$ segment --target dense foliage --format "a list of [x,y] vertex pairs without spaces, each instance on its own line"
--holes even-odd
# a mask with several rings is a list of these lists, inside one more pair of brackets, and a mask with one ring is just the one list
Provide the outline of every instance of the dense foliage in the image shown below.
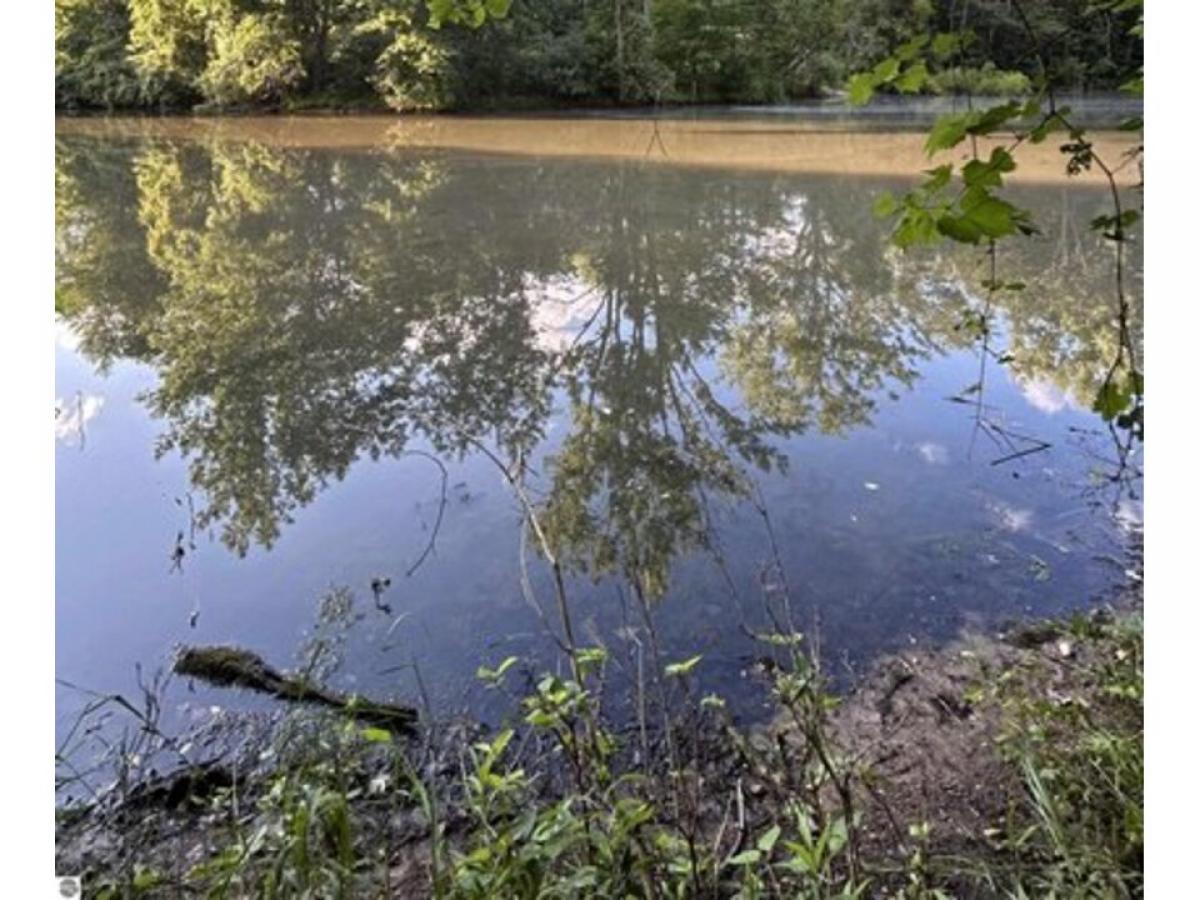
[[[1024,27],[1012,4],[991,0],[479,0],[56,0],[56,102],[60,108],[129,108],[387,106],[398,110],[667,102],[775,102],[812,96],[843,87],[847,77],[911,36],[951,30],[969,20],[977,38],[970,51],[933,70],[923,89],[933,92],[1022,93],[1036,68]],[[1141,62],[1141,43],[1129,37],[1130,12],[1082,0],[1036,0],[1022,6],[1053,64],[1055,83],[1080,89],[1112,88]]]

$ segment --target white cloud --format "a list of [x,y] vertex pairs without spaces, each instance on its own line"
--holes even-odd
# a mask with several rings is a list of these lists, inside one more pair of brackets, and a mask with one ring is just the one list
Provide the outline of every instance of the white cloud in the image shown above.
[[1018,382],[1025,400],[1041,412],[1051,415],[1055,414],[1068,407],[1077,406],[1072,396],[1055,385],[1046,381]]
[[56,399],[55,408],[55,437],[57,441],[70,445],[82,445],[85,437],[87,423],[94,419],[100,412],[104,405],[104,396],[77,394],[70,403],[60,398]]
[[529,279],[524,288],[531,299],[531,324],[536,334],[539,345],[549,352],[559,352],[565,350],[574,342],[596,308],[598,297],[583,279],[572,275],[555,277],[536,281]]
[[54,326],[54,335],[55,345],[63,350],[74,351],[78,349],[80,343],[80,339],[78,333],[60,317],[56,315]]
[[990,510],[997,518],[1001,527],[1006,530],[1014,533],[1028,530],[1032,523],[1033,517],[1032,509],[1019,509],[1003,502],[996,502],[990,506]]
[[949,453],[945,446],[932,442],[924,442],[917,445],[917,451],[924,461],[930,464],[937,465],[946,465],[949,461]]
[[1127,532],[1140,532],[1143,525],[1143,511],[1141,503],[1125,498],[1120,501],[1115,516],[1118,526]]

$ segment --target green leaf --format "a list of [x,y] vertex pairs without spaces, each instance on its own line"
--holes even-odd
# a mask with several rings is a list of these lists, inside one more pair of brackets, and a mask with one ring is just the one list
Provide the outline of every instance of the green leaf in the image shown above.
[[1111,240],[1121,241],[1126,239],[1125,230],[1136,224],[1140,217],[1136,210],[1125,210],[1119,215],[1103,215],[1093,218],[1089,224],[1091,229],[1102,232],[1103,236]]
[[1050,133],[1064,129],[1064,125],[1062,120],[1056,116],[1046,120],[1030,131],[1029,138],[1031,143],[1037,144],[1043,142]]
[[889,191],[885,191],[878,196],[873,205],[873,212],[876,217],[881,218],[885,218],[894,214],[898,210],[899,205],[894,195]]
[[804,637],[801,632],[794,632],[790,633],[755,633],[753,636],[755,640],[774,646],[786,647],[797,646],[803,642]]
[[947,237],[961,243],[978,244],[984,234],[980,228],[965,217],[947,214],[940,217],[937,221],[937,230]]
[[1099,413],[1105,421],[1110,421],[1126,409],[1131,399],[1131,394],[1114,379],[1107,379],[1098,392],[1093,405],[1093,411]]
[[982,231],[985,236],[996,238],[1016,232],[1020,226],[1026,226],[1027,214],[1019,210],[1011,204],[989,193],[985,188],[976,186],[967,189],[964,193],[961,205],[963,217]]
[[927,155],[932,156],[939,151],[949,149],[960,143],[966,136],[969,123],[969,118],[967,114],[947,114],[938,118],[927,136],[925,147]]
[[527,714],[525,721],[528,723],[537,727],[548,727],[554,725],[557,721],[554,716],[546,712],[538,710],[535,710]]
[[139,867],[134,876],[133,881],[133,886],[135,890],[140,891],[148,890],[160,884],[162,880],[161,875],[156,871],[152,869]]
[[1119,90],[1126,93],[1130,93],[1139,96],[1144,96],[1144,76],[1139,76],[1120,85]]
[[1002,237],[1016,231],[1013,213],[1015,209],[1011,204],[993,197],[988,197],[980,200],[964,211],[965,216],[988,237]]
[[738,854],[730,859],[729,863],[736,866],[749,866],[758,863],[761,858],[760,850],[750,849]]
[[914,59],[919,52],[928,44],[930,39],[927,34],[919,34],[898,47],[895,53],[896,58],[902,62],[906,62]]
[[511,741],[514,735],[514,731],[510,727],[500,731],[487,747],[487,759],[489,763],[493,762],[501,756]]
[[602,647],[589,647],[576,650],[575,655],[576,660],[582,669],[587,670],[594,666],[603,664],[607,659],[607,650]]
[[962,170],[962,177],[965,184],[969,186],[992,187],[998,187],[1002,185],[1002,178],[999,172],[992,169],[988,164],[978,160],[972,160],[965,165]]
[[993,149],[990,159],[986,162],[975,160],[970,161],[963,167],[962,174],[965,184],[969,186],[992,187],[998,187],[1002,185],[1002,175],[1015,170],[1016,164],[1009,153],[1002,148],[997,147]]
[[696,655],[684,661],[670,664],[665,667],[665,675],[672,677],[680,677],[685,676],[692,671],[702,658],[702,655]]
[[892,242],[903,250],[914,245],[933,243],[937,240],[938,232],[934,217],[927,210],[916,208],[908,208],[892,236]]
[[928,193],[933,193],[939,191],[949,183],[951,179],[953,168],[951,164],[944,164],[929,170],[925,170],[924,174],[929,176],[923,185],[923,189]]
[[375,743],[390,743],[393,739],[391,733],[385,729],[374,727],[365,727],[360,730],[360,735],[364,740]]
[[928,80],[928,71],[924,62],[919,61],[909,66],[897,79],[895,83],[898,90],[904,93],[916,93],[924,87]]
[[756,847],[765,855],[769,855],[772,851],[781,833],[781,829],[779,825],[773,825],[769,830],[759,837],[756,843]]
[[931,49],[935,57],[940,60],[944,60],[959,50],[962,45],[962,37],[959,33],[945,32],[934,36],[931,43]]
[[857,73],[851,77],[848,85],[849,103],[853,106],[863,106],[871,100],[875,89],[875,82],[869,73]]
[[977,135],[984,135],[992,133],[1021,115],[1023,108],[1022,104],[1014,101],[997,105],[970,116],[967,129],[970,134]]
[[893,57],[888,57],[878,63],[872,71],[871,75],[876,85],[886,83],[891,81],[898,75],[900,68],[900,61]]
[[491,669],[485,666],[481,666],[477,669],[476,676],[479,680],[492,683],[496,683],[500,681],[508,670],[519,661],[517,656],[509,656],[502,661],[495,669]]

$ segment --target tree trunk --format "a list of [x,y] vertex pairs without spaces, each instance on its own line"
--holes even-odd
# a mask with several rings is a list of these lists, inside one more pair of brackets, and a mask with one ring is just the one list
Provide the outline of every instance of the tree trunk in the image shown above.
[[624,102],[626,94],[626,79],[624,49],[624,39],[622,19],[622,0],[614,0],[614,18],[615,24],[618,86],[618,101]]

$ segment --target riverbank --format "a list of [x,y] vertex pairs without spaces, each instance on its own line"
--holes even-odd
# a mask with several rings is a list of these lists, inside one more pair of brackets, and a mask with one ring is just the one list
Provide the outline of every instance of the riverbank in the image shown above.
[[967,633],[950,645],[882,658],[845,698],[828,695],[808,640],[789,634],[765,635],[757,676],[778,710],[770,725],[739,728],[717,696],[697,697],[689,678],[695,659],[668,665],[639,700],[662,700],[663,714],[620,726],[606,720],[603,703],[605,654],[600,648],[578,651],[572,677],[546,676],[522,692],[513,661],[479,677],[513,699],[511,726],[491,733],[470,722],[426,722],[420,737],[406,742],[344,716],[297,711],[270,725],[250,722],[230,753],[166,778],[128,768],[108,795],[83,809],[59,812],[57,871],[83,873],[91,886],[133,887],[135,896],[240,896],[308,890],[319,896],[386,897],[451,896],[531,896],[555,889],[586,896],[796,896],[831,896],[843,890],[911,897],[1000,895],[1019,888],[1030,894],[1138,896],[1141,876],[1141,573],[1131,569],[1130,587],[1101,606],[1068,620],[1020,623],[999,634]]

